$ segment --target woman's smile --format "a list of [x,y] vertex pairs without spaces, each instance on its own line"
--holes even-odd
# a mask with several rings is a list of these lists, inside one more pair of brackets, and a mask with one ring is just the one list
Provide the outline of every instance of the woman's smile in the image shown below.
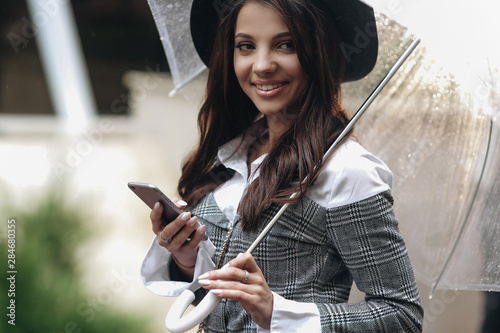
[[273,97],[280,93],[283,89],[283,88],[286,84],[286,82],[263,82],[260,81],[252,83],[256,90],[256,92],[259,96],[264,98],[269,97]]

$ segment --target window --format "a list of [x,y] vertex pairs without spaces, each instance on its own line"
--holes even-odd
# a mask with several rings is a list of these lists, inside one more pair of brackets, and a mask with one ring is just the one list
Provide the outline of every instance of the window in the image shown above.
[[[151,71],[168,71],[168,67],[155,24],[147,2],[143,0],[73,0],[71,1],[91,84],[99,114],[118,114],[122,115],[127,113],[126,100],[127,92],[122,83],[122,76],[128,70]],[[0,7],[0,33],[3,37],[0,42],[0,114],[56,114],[50,98],[49,91],[33,30],[33,25],[38,23],[31,18],[25,1],[13,0],[2,0]],[[119,108],[112,102],[118,99],[124,100]],[[53,0],[56,6],[58,0]]]

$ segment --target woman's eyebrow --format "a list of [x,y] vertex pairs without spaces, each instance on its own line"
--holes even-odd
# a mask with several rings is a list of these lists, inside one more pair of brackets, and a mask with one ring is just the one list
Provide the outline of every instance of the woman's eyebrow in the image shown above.
[[[239,33],[235,35],[235,39],[238,38],[243,38],[250,39],[254,38],[250,35],[245,33]],[[277,39],[285,37],[288,37],[292,35],[288,32],[283,32],[274,36],[273,39]]]
[[235,35],[235,39],[238,38],[244,38],[251,39],[252,37],[253,36],[243,33],[239,33]]
[[291,36],[290,32],[286,31],[287,32],[283,32],[278,34],[273,37],[273,39],[277,39],[285,37],[289,37]]

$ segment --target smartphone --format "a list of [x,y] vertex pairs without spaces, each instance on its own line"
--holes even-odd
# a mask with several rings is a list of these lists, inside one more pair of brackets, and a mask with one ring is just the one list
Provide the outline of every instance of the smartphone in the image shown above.
[[[153,209],[156,202],[160,202],[163,207],[162,219],[165,226],[166,225],[171,222],[183,212],[159,189],[159,188],[152,184],[135,182],[129,182],[128,186],[149,208]],[[189,239],[193,237],[196,231],[196,230],[187,238]],[[202,226],[201,225],[198,220],[198,227]],[[205,235],[203,239],[206,240],[207,236]]]

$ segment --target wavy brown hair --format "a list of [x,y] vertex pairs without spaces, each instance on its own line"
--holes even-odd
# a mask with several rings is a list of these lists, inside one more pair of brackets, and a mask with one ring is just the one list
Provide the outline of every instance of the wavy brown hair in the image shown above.
[[[297,51],[298,58],[309,79],[309,84],[299,102],[301,106],[297,114],[293,115],[292,123],[288,131],[283,134],[260,166],[260,175],[250,186],[238,208],[243,230],[255,230],[260,227],[261,221],[260,215],[265,206],[270,203],[298,203],[316,179],[324,164],[323,155],[347,124],[348,118],[340,103],[340,86],[344,66],[344,62],[339,45],[341,41],[338,33],[321,2],[308,0],[249,0],[259,2],[277,10],[283,18],[288,28]],[[221,145],[247,130],[261,114],[240,87],[235,74],[233,65],[234,45],[234,29],[239,11],[248,0],[231,1],[233,7],[221,21],[217,32],[211,59],[205,101],[201,108],[198,118],[200,137],[198,147],[188,158],[182,169],[182,174],[178,186],[178,192],[186,202],[194,203],[232,177],[233,172],[217,164],[217,151]],[[295,192],[301,193],[293,199],[288,198]]]

